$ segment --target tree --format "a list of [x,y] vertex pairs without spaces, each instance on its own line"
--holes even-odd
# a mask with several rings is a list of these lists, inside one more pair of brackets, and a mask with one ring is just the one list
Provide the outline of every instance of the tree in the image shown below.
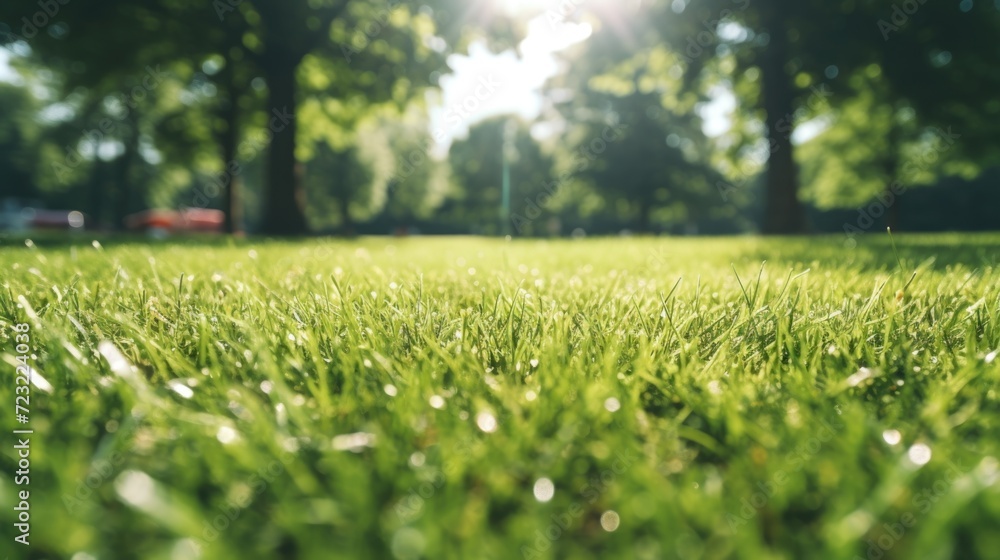
[[363,96],[368,103],[390,100],[403,104],[428,82],[431,71],[437,64],[437,52],[425,44],[425,39],[434,32],[433,21],[425,15],[413,12],[406,6],[375,6],[363,2],[343,0],[316,2],[297,1],[280,3],[269,0],[253,0],[246,9],[255,12],[257,48],[254,53],[267,81],[269,94],[268,107],[285,123],[280,132],[274,134],[269,150],[262,229],[265,233],[284,235],[302,234],[307,231],[301,184],[301,171],[296,154],[300,80],[305,80],[313,90],[340,100],[356,96]]
[[[550,84],[550,97],[563,100],[555,104],[567,133],[562,135],[561,170],[587,183],[604,201],[604,205],[641,232],[651,232],[658,217],[676,223],[700,220],[710,215],[709,202],[721,177],[708,164],[710,147],[701,129],[702,121],[697,109],[704,96],[694,91],[682,91],[681,75],[675,72],[680,56],[661,45],[655,45],[659,34],[645,14],[631,12],[626,29],[610,25],[600,25],[589,40],[564,55],[573,63],[571,71]],[[653,43],[651,48],[637,49],[637,44]]]
[[536,221],[548,210],[546,203],[548,196],[547,185],[552,181],[552,162],[532,136],[528,124],[511,116],[493,118],[471,126],[467,138],[455,141],[450,148],[449,155],[454,189],[444,206],[449,215],[447,219],[462,226],[465,230],[480,233],[498,234],[511,228],[501,215],[502,204],[503,162],[506,153],[508,160],[512,227],[519,233],[539,232],[544,230]]
[[[238,137],[239,103],[235,93],[245,89],[247,68],[236,69],[234,61],[243,60],[241,38],[245,30],[237,22],[214,24],[210,7],[194,1],[148,0],[137,2],[107,2],[92,6],[73,3],[59,6],[58,21],[27,39],[34,62],[57,71],[65,78],[61,86],[62,94],[86,98],[69,103],[77,113],[73,120],[89,127],[109,118],[115,126],[113,136],[123,147],[113,173],[117,201],[113,223],[120,223],[120,216],[144,197],[131,195],[133,190],[144,190],[142,185],[131,183],[139,177],[131,167],[150,163],[142,161],[150,154],[171,156],[165,166],[180,166],[185,172],[150,174],[149,181],[163,187],[166,182],[186,183],[182,176],[194,177],[204,159],[201,154],[213,139],[221,146],[221,170],[232,164]],[[235,182],[225,177],[217,182],[225,192],[223,206],[228,231],[236,230],[241,212]],[[196,185],[194,195],[184,202],[191,207],[215,204],[217,196],[204,196],[205,188]],[[202,67],[214,57],[221,61],[223,83],[216,86]],[[171,88],[169,95],[162,95],[166,82],[177,85],[179,80],[187,80],[183,93]],[[95,171],[94,186],[104,183],[95,177],[107,174]],[[157,189],[155,193],[159,199],[167,198]],[[189,97],[182,102],[177,101],[181,94]],[[107,26],[117,31],[108,35]]]
[[39,194],[34,179],[38,162],[39,137],[40,133],[39,127],[32,117],[38,110],[37,104],[28,91],[24,88],[5,83],[0,83],[0,106],[4,107],[0,124],[0,187],[0,198],[8,197],[31,198]]
[[971,177],[996,160],[1000,146],[993,133],[992,121],[1000,115],[1000,105],[990,102],[1000,80],[992,70],[998,57],[994,49],[983,48],[978,37],[995,35],[1000,29],[995,7],[972,3],[952,4],[936,3],[899,5],[889,2],[866,3],[849,16],[839,18],[856,23],[855,39],[847,50],[823,42],[811,34],[807,49],[813,59],[811,79],[824,79],[832,85],[831,126],[802,149],[805,172],[812,183],[806,195],[822,205],[860,205],[877,196],[879,209],[884,208],[889,226],[898,227],[902,192],[918,184],[928,184],[952,173]]

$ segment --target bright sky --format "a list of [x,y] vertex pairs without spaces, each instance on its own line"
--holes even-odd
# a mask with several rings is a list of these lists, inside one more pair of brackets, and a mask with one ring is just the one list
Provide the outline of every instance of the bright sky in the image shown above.
[[0,48],[0,81],[7,82],[17,82],[18,76],[14,70],[9,66],[10,52],[4,48]]
[[[532,120],[538,117],[543,106],[542,88],[546,82],[561,71],[555,53],[587,39],[593,31],[589,25],[567,22],[547,11],[529,20],[527,37],[519,44],[516,54],[513,50],[496,53],[490,52],[484,43],[473,43],[467,55],[453,55],[447,60],[452,72],[441,78],[441,96],[431,108],[431,131],[437,143],[439,154],[445,154],[453,139],[466,137],[470,125],[495,116],[509,114]],[[723,134],[733,125],[731,115],[737,108],[737,99],[729,87],[715,87],[711,93],[711,99],[699,108],[705,134],[713,138]],[[810,121],[799,125],[793,133],[792,142],[800,143],[812,138],[825,128],[825,124]],[[537,8],[538,0],[506,0],[506,7],[515,14]],[[585,0],[569,0],[578,5]]]
[[[468,55],[453,55],[447,60],[452,72],[441,77],[441,95],[431,107],[431,129],[440,155],[446,152],[453,139],[466,137],[469,127],[483,120],[500,115],[518,115],[529,121],[538,117],[543,106],[542,88],[548,80],[561,72],[555,53],[586,40],[592,33],[590,25],[561,21],[546,12],[530,20],[526,37],[519,45],[516,53],[511,49],[498,54],[490,51],[483,42],[471,44]],[[713,99],[701,107],[705,134],[717,136],[727,131],[731,125],[730,113],[736,109],[736,98],[729,89],[719,87],[713,93]],[[533,0],[510,0],[524,2]]]
[[538,117],[543,106],[542,88],[547,81],[558,73],[560,68],[555,53],[588,38],[593,30],[588,24],[553,21],[544,14],[530,20],[526,37],[518,46],[517,52],[510,50],[494,54],[482,42],[472,43],[468,55],[452,55],[447,60],[452,72],[441,77],[441,93],[439,101],[431,110],[431,131],[440,149],[446,150],[453,138],[465,138],[471,125],[494,116],[509,114],[518,115],[528,120]]

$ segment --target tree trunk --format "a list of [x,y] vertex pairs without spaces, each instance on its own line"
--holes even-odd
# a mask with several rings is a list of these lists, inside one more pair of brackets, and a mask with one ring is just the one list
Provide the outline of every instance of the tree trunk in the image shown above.
[[886,211],[886,219],[887,225],[893,232],[898,231],[900,195],[896,195],[893,191],[893,185],[898,182],[899,162],[901,150],[900,145],[901,129],[893,114],[887,137],[887,153],[884,163],[886,178],[886,184],[882,199],[889,201]]
[[641,200],[639,208],[638,222],[637,226],[639,234],[646,234],[650,233],[651,227],[651,212],[652,206],[651,201]]
[[129,119],[129,127],[122,139],[124,150],[122,154],[115,162],[115,172],[116,194],[113,216],[113,229],[122,231],[126,228],[124,220],[131,210],[131,194],[136,185],[132,184],[134,176],[133,167],[138,155],[138,149],[139,135],[137,119]]
[[885,194],[887,197],[892,196],[892,201],[888,206],[886,214],[887,226],[894,232],[899,232],[899,219],[900,217],[899,206],[901,202],[901,196],[893,194],[891,191]]
[[295,155],[296,139],[296,72],[299,60],[287,57],[267,57],[264,69],[270,93],[268,122],[270,133],[272,137],[268,152],[262,228],[264,234],[289,236],[306,234],[309,230],[303,208],[303,193],[300,168],[297,164]]
[[88,228],[103,229],[108,225],[105,222],[105,205],[108,198],[108,191],[106,181],[106,163],[99,158],[95,158],[89,178],[90,186],[89,217]]
[[762,230],[763,234],[796,234],[805,232],[806,226],[804,210],[798,199],[798,174],[794,160],[791,136],[794,124],[791,119],[794,112],[794,91],[785,66],[789,58],[787,32],[787,26],[780,13],[781,5],[770,5],[762,8],[762,22],[770,35],[770,41],[761,56],[762,94],[770,147],[766,179],[765,212]]
[[[229,178],[225,182],[223,207],[224,213],[224,232],[231,234],[241,234],[243,230],[243,212],[241,190],[241,171],[238,160],[239,129],[238,124],[239,111],[238,102],[239,90],[234,78],[231,74],[227,76],[228,104],[222,111],[222,117],[226,124],[226,129],[222,134],[220,141],[221,153],[223,160],[223,175]],[[231,66],[232,62],[227,60],[227,66]]]
[[350,205],[349,196],[340,200],[339,204],[341,216],[341,227],[344,235],[350,237],[355,234],[354,224],[350,212]]

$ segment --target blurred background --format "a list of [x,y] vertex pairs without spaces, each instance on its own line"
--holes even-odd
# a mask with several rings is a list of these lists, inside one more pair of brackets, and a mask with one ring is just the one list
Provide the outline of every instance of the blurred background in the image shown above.
[[161,237],[196,232],[279,235],[330,234],[464,234],[540,236],[842,232],[850,236],[887,227],[908,231],[997,229],[1000,204],[1000,0],[375,0],[37,0],[0,4],[0,231],[132,231]]

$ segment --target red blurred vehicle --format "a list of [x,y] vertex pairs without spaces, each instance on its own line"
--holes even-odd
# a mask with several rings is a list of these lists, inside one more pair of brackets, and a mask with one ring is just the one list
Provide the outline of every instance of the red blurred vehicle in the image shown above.
[[155,236],[163,236],[173,233],[197,232],[204,233],[217,233],[223,231],[224,213],[220,210],[196,208],[186,208],[179,211],[159,209],[151,209],[130,215],[125,218],[125,224],[128,229],[135,231],[143,231]]

